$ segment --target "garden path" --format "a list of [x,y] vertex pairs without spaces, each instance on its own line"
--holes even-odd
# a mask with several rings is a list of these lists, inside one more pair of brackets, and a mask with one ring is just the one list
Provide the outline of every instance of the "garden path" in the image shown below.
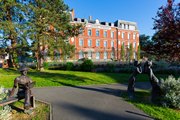
[[[134,106],[125,101],[120,97],[122,93],[126,91],[127,87],[126,85],[120,84],[112,84],[110,85],[104,85],[82,86],[70,86],[56,87],[38,88],[34,88],[33,90],[33,94],[34,92],[36,98],[41,100],[46,101],[52,104],[53,116],[53,120],[150,120],[154,119],[150,117],[140,110],[138,109]],[[149,83],[141,83],[136,85],[138,88],[149,89],[150,87]]]

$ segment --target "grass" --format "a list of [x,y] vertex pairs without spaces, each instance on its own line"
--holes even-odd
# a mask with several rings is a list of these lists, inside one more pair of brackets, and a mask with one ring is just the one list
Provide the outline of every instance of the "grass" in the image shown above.
[[49,105],[36,101],[36,107],[37,108],[33,109],[33,113],[29,115],[24,113],[23,111],[24,103],[23,101],[19,101],[14,103],[13,104],[12,106],[11,104],[12,110],[12,114],[13,112],[12,119],[15,120],[25,120],[23,119],[30,120],[48,120],[49,118],[50,113],[50,109]]
[[131,100],[128,99],[127,94],[128,93],[125,93],[122,95],[125,99],[126,100],[131,103],[133,104],[140,109],[152,117],[156,119],[154,120],[179,120],[180,118],[180,111],[178,110],[173,109],[165,107],[158,106],[151,103],[150,100],[150,92],[148,91],[136,91],[135,94],[135,99]]
[[[29,70],[28,75],[33,81],[36,81],[36,87],[55,86],[72,86],[85,85],[100,84],[121,83],[127,83],[130,76],[130,74],[126,73],[102,73],[84,72],[70,71],[50,70],[46,70],[42,72],[37,72],[33,70]],[[130,102],[154,118],[158,120],[175,120],[180,119],[180,112],[176,110],[171,109],[153,105],[149,100],[150,93],[147,91],[136,91],[136,99],[132,101],[129,101]],[[2,85],[7,88],[12,88],[14,79],[15,78],[21,74],[18,71],[14,70],[8,70],[0,69],[0,85]],[[145,82],[149,80],[148,76],[143,74],[137,76],[137,82]],[[157,74],[155,75],[159,78],[165,78],[169,75],[160,74]],[[127,97],[126,92],[123,97],[127,100],[128,100]],[[38,116],[37,119],[38,120]]]
[[[36,87],[56,86],[64,86],[64,85],[69,86],[88,85],[97,84],[101,84],[120,83],[127,83],[130,76],[130,74],[126,73],[101,73],[85,72],[69,71],[51,70],[47,70],[40,72],[38,72],[34,70],[31,70],[28,72],[28,76],[34,81],[36,81]],[[20,74],[18,71],[14,70],[10,70],[0,69],[0,85],[4,86],[6,88],[11,88],[13,85],[14,79],[18,76],[20,76]],[[137,82],[148,81],[148,76],[143,74],[137,76]],[[160,77],[167,77],[167,75],[163,75],[162,76],[161,74],[156,76]]]

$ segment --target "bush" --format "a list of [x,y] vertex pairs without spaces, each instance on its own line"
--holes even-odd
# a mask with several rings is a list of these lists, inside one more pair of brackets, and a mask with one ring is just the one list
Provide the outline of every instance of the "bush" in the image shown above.
[[92,60],[87,59],[85,60],[84,61],[81,65],[81,70],[84,71],[92,71],[93,67],[93,64]]
[[161,88],[163,93],[162,104],[165,106],[175,108],[180,108],[180,78],[179,78],[176,80],[173,76],[169,76],[166,80],[162,80]]
[[155,63],[153,65],[153,69],[155,73],[164,74],[168,74],[175,75],[175,76],[179,74],[180,74],[180,67],[179,63],[170,63],[162,60],[160,61],[156,61],[152,62]]
[[114,63],[107,63],[106,70],[106,72],[114,72],[115,71],[115,67]]
[[66,70],[73,70],[74,64],[71,62],[67,62],[66,65]]
[[[11,117],[11,109],[7,104],[6,106],[0,107],[0,120],[7,120],[11,118],[10,115]],[[2,101],[6,99],[8,95],[8,90],[6,90],[2,87],[0,87],[0,101]]]
[[49,64],[51,63],[47,62],[44,62],[43,64],[43,68],[47,70],[49,68]]

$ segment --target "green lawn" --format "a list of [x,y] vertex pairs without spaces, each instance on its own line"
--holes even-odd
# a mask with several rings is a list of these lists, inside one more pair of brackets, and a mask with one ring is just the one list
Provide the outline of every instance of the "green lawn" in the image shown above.
[[[28,71],[28,76],[34,80],[32,81],[36,81],[36,87],[55,86],[69,86],[86,85],[99,84],[120,83],[127,83],[129,78],[130,74],[126,73],[103,73],[83,72],[68,71],[50,70],[46,70],[42,72],[37,72],[33,70]],[[145,112],[153,117],[153,118],[163,120],[173,120],[180,119],[180,116],[179,111],[173,110],[174,109],[165,108],[153,105],[150,103],[148,98],[150,95],[149,91],[136,91],[136,100],[130,102]],[[8,70],[0,69],[0,85],[2,85],[7,88],[12,88],[14,78],[15,78],[21,74],[17,71],[13,70]],[[148,76],[143,74],[137,76],[137,82],[148,81]],[[169,75],[158,74],[160,75],[155,75],[159,78],[165,78]],[[127,95],[125,95],[126,100],[127,99]]]
[[[64,86],[64,85],[68,86],[85,85],[100,84],[119,83],[127,83],[129,78],[130,74],[126,73],[102,73],[84,72],[68,71],[50,70],[46,70],[42,72],[36,72],[35,70],[31,70],[28,72],[28,76],[34,81],[36,81],[36,87],[55,86]],[[0,69],[0,85],[4,86],[6,88],[11,88],[13,85],[14,78],[15,78],[21,74],[18,71],[14,70],[8,70]],[[148,79],[147,75],[141,74],[143,75],[138,75],[137,82],[144,81],[148,81]],[[159,77],[167,77],[167,75],[156,75]]]
[[142,110],[149,115],[154,118],[156,119],[154,120],[180,120],[180,110],[170,109],[172,108],[163,107],[155,105],[153,105],[150,101],[150,91],[135,91],[135,99],[133,100],[129,100],[127,96],[127,93],[125,93],[121,96],[123,97],[129,102],[133,104],[137,107]]

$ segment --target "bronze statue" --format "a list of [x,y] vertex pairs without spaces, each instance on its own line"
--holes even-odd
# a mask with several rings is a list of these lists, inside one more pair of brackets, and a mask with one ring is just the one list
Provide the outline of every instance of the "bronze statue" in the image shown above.
[[148,74],[150,82],[152,87],[151,96],[151,101],[154,103],[160,104],[158,103],[160,98],[161,98],[162,92],[160,86],[160,82],[156,76],[155,76],[151,67],[152,67],[152,61],[146,61],[144,65],[144,71],[147,75]]
[[31,89],[33,86],[34,82],[27,76],[26,77],[28,69],[27,67],[22,67],[18,70],[21,72],[21,76],[15,78],[14,83],[14,85],[11,92],[10,93],[10,97],[12,97],[13,96],[16,89],[18,87],[17,97],[20,101],[20,99],[25,99],[24,104],[24,109],[27,110],[33,106],[30,99],[31,99],[32,93],[31,94]]
[[139,63],[137,62],[139,61],[134,61],[134,65],[135,67],[132,74],[129,79],[128,86],[128,90],[127,88],[129,98],[132,98],[130,99],[134,98],[134,92],[135,82],[137,74],[143,73],[142,72],[141,64]]

